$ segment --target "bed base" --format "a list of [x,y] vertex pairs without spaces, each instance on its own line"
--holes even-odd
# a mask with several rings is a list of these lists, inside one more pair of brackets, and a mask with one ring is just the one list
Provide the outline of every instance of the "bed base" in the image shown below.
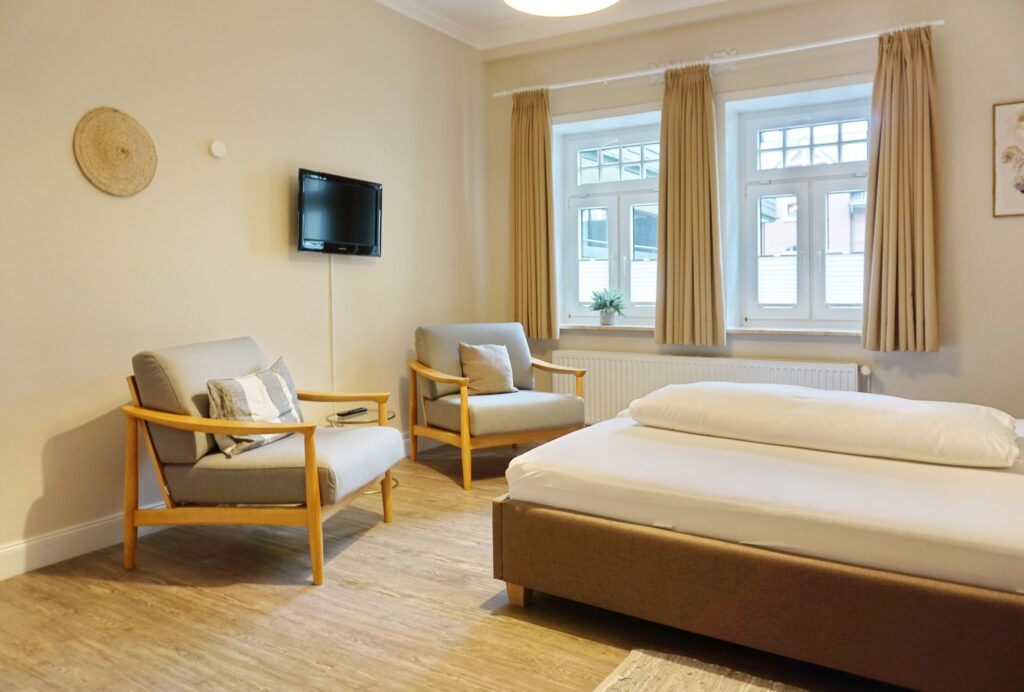
[[768,652],[907,687],[926,690],[1020,690],[1024,684],[1024,596],[776,552],[502,498],[493,502],[494,577],[506,582],[510,604],[526,606],[535,590]]

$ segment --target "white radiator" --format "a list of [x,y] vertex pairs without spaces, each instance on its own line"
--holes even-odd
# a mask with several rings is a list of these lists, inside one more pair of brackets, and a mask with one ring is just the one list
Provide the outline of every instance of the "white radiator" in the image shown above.
[[[859,365],[852,363],[838,363],[743,359],[739,358],[672,356],[611,352],[568,350],[553,351],[554,364],[586,369],[588,374],[584,377],[586,422],[590,424],[614,417],[634,400],[668,384],[708,381],[789,384],[833,390],[859,391]],[[553,390],[559,393],[574,394],[574,378],[555,375],[553,379]]]

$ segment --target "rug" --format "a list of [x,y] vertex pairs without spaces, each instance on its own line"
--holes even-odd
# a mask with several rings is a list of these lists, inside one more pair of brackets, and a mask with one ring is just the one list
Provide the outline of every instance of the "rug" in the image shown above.
[[660,692],[696,691],[705,692],[754,692],[764,690],[784,692],[800,692],[804,689],[772,681],[690,657],[638,649],[632,651],[626,659],[601,683],[595,688],[594,692],[623,692],[627,691]]

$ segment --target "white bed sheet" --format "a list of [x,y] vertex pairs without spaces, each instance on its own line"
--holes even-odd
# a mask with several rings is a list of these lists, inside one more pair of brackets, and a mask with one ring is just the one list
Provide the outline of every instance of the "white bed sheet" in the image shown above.
[[[871,458],[711,437],[642,426],[624,415],[557,439],[516,457],[507,472],[510,498],[594,515],[795,554],[1011,592],[1024,593],[1024,469],[1020,462],[1008,469],[980,469]],[[1024,438],[1024,422],[1018,422],[1018,434]]]

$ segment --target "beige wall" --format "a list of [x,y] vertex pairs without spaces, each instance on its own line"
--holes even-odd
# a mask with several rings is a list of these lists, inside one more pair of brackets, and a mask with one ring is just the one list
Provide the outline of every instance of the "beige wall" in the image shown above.
[[[647,68],[650,64],[695,59],[715,51],[735,49],[741,53],[859,33],[916,21],[945,18],[947,25],[934,31],[941,120],[941,295],[942,345],[940,353],[881,355],[862,350],[857,339],[731,335],[726,349],[658,348],[650,335],[563,334],[559,342],[537,344],[536,349],[566,348],[857,361],[873,365],[875,390],[910,397],[974,401],[999,407],[1024,418],[1024,373],[1020,361],[1024,322],[1020,307],[1024,302],[1024,217],[993,219],[991,209],[991,106],[995,102],[1024,97],[1020,27],[1024,25],[1024,4],[1017,0],[836,0],[815,2],[564,49],[489,61],[485,69],[486,91],[570,80]],[[876,42],[868,42],[742,63],[735,72],[714,76],[718,94],[874,71]],[[509,98],[488,99],[486,117],[487,149],[487,222],[491,233],[507,238],[507,179]],[[661,101],[661,87],[644,79],[552,92],[552,111],[556,116]],[[508,282],[508,244],[492,243],[490,261],[495,278],[487,301],[492,318],[510,317]]]
[[[486,307],[476,287],[483,276],[478,259],[485,254],[479,174],[482,168],[482,69],[479,52],[366,0],[173,0],[0,0],[0,359],[3,369],[0,387],[0,546],[113,514],[119,510],[124,422],[116,408],[128,399],[124,383],[134,351],[251,333],[270,356],[285,355],[301,387],[329,388],[328,258],[294,251],[295,173],[301,165],[384,183],[383,257],[334,259],[337,385],[344,389],[390,390],[402,411],[403,368],[417,323],[481,318]],[[160,162],[151,187],[130,199],[114,198],[94,189],[77,170],[70,139],[79,116],[99,105],[115,106],[138,118],[155,140]],[[210,139],[225,140],[229,155],[218,161],[206,152]],[[143,502],[159,499],[151,479],[144,487]]]

